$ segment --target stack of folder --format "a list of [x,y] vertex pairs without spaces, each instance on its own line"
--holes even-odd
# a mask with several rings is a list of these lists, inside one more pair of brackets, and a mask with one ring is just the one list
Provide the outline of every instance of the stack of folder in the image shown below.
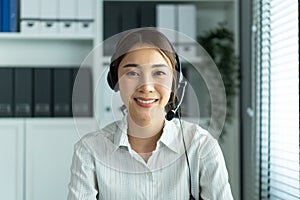
[[197,53],[196,44],[195,46],[196,40],[196,15],[197,17],[196,5],[192,4],[157,4],[156,10],[157,26],[169,29],[175,31],[171,34],[168,34],[170,41],[174,44],[178,54],[183,57],[195,57]]
[[59,0],[61,1],[53,0],[20,0],[20,17],[21,23],[20,28],[22,33],[43,34],[71,34],[87,36],[93,36],[94,30],[95,6],[95,0]]
[[93,36],[94,30],[95,8],[95,0],[59,0],[61,1],[53,0],[0,0],[0,32],[18,32],[34,34],[60,34],[89,36]]
[[81,80],[80,85],[82,94],[81,98],[73,102],[73,109],[72,106],[72,91],[78,68],[2,68],[0,70],[0,117],[72,117],[74,113],[73,114],[72,110],[76,111],[76,116],[88,117],[92,116],[92,78],[89,68],[81,69],[81,73],[86,78]]

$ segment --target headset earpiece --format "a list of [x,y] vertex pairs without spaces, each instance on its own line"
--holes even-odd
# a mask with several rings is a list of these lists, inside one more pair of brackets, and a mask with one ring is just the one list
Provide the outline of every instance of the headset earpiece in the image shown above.
[[119,90],[118,85],[117,87],[118,79],[118,72],[117,67],[114,66],[112,62],[110,65],[110,67],[109,71],[107,75],[107,80],[108,84],[112,90],[114,90],[116,92]]
[[176,60],[175,69],[177,74],[176,75],[176,79],[177,85],[175,89],[178,89],[180,85],[180,83],[183,79],[183,77],[181,65],[178,54],[176,52],[175,55],[175,62]]

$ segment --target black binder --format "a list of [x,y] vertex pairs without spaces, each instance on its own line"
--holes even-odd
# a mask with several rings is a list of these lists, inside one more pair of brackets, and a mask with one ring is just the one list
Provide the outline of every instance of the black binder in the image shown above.
[[14,83],[14,94],[15,98],[14,105],[14,116],[17,117],[31,117],[33,112],[32,113],[33,95],[33,76],[32,69],[30,68],[16,68],[15,70]]
[[[91,117],[93,114],[93,107],[92,80],[92,75],[90,69],[88,68],[81,67],[80,69],[76,68],[74,68],[73,73],[73,83],[75,84],[71,84],[75,87],[73,89],[72,100],[72,112],[73,116],[80,117]],[[76,83],[75,81],[76,78]]]
[[48,68],[45,68],[41,69],[37,68],[35,69],[34,70],[34,116],[37,117],[51,117],[52,115],[52,93],[52,70]]
[[129,30],[134,28],[138,28],[139,27],[138,10],[138,6],[136,2],[124,2],[122,5],[122,31]]
[[121,4],[120,2],[116,2],[104,1],[104,39],[106,39],[120,32],[121,32],[122,26],[122,21]]
[[154,2],[142,2],[144,3],[140,3],[139,14],[140,22],[139,26],[142,27],[155,27],[156,25],[156,6]]
[[54,116],[57,117],[70,117],[71,115],[71,97],[72,83],[73,75],[71,70],[69,69],[55,68],[53,74],[54,72]]
[[11,68],[0,68],[0,117],[12,117],[13,115],[13,69]]

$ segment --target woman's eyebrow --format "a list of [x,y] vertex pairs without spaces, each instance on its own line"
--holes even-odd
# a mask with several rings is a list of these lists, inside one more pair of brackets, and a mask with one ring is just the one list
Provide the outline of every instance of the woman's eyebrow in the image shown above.
[[161,67],[169,67],[165,64],[156,64],[152,65],[152,68]]
[[[128,63],[128,64],[123,65],[122,68],[137,67],[143,67],[140,65],[132,63]],[[169,67],[165,64],[155,64],[150,66],[153,68],[164,67]]]
[[122,68],[135,67],[139,67],[139,65],[137,64],[129,63],[123,66],[122,67]]

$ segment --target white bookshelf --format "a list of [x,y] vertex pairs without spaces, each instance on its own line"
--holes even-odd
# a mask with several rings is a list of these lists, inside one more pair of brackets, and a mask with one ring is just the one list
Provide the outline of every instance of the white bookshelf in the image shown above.
[[22,67],[35,66],[40,67],[47,66],[45,67],[65,66],[79,66],[85,57],[91,50],[93,47],[93,38],[81,36],[74,36],[70,37],[66,36],[59,36],[37,35],[27,35],[16,33],[8,34],[10,33],[0,33],[0,67],[7,66]]
[[79,40],[86,41],[84,40],[91,41],[94,39],[92,36],[80,35],[76,35],[72,34],[64,35],[44,34],[35,34],[17,33],[6,33],[6,32],[0,34],[0,40],[12,39],[17,40]]

